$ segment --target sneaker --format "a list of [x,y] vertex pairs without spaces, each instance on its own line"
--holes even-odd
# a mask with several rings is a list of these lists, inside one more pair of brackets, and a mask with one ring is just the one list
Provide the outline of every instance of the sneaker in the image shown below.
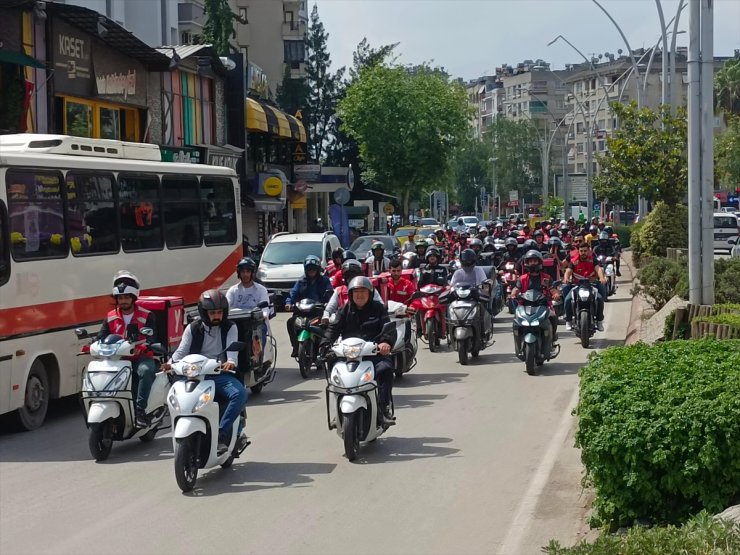
[[572,328],[572,323],[569,319],[567,322],[566,320],[565,327],[566,331],[572,331],[573,327]]
[[387,406],[383,408],[382,407],[381,412],[383,423],[388,426],[395,425],[396,417],[392,414],[389,406]]
[[622,275],[619,269],[617,269],[616,274],[619,277],[623,276]]
[[597,329],[599,332],[603,332],[604,330],[603,321],[597,321],[596,324]]
[[291,352],[290,358],[297,358],[298,356],[298,350],[297,348],[293,348]]
[[135,414],[135,423],[136,427],[140,429],[144,429],[148,427],[149,423],[144,410],[142,409],[136,409]]
[[217,456],[220,456],[224,454],[228,449],[228,445],[225,441],[219,440],[217,447]]
[[238,452],[242,452],[246,447],[250,445],[251,442],[250,442],[247,437],[243,432],[238,438],[236,444],[236,451]]

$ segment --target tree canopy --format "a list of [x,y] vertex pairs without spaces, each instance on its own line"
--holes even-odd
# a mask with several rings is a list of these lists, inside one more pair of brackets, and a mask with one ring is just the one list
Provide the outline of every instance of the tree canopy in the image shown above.
[[349,87],[338,108],[343,130],[358,142],[363,166],[363,178],[388,191],[401,193],[403,215],[408,214],[408,204],[411,193],[444,181],[447,176],[453,152],[467,136],[469,112],[465,90],[459,83],[451,82],[439,73],[432,70],[418,70],[412,74],[405,67],[378,65],[364,69]]
[[639,109],[634,101],[627,105],[613,103],[612,108],[621,125],[607,140],[608,151],[600,157],[601,173],[593,179],[594,190],[597,196],[621,205],[634,205],[640,195],[651,202],[662,201],[672,206],[682,201],[687,188],[688,168],[685,150],[687,143],[687,122],[685,109],[681,106],[674,117],[669,106],[663,105],[656,111],[646,108]]
[[236,14],[232,12],[229,6],[228,0],[204,0],[204,13],[206,20],[200,40],[201,44],[211,44],[219,55],[225,55],[229,53],[230,49],[230,42],[233,32],[235,21],[246,23]]

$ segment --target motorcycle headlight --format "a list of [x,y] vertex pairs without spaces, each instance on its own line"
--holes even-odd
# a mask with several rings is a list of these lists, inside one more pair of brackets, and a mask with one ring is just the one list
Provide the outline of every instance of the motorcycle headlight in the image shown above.
[[185,377],[189,378],[193,378],[199,376],[202,370],[202,363],[188,363],[183,366],[182,372]]
[[99,356],[106,357],[110,357],[115,355],[121,343],[109,344],[105,344],[99,343],[97,349]]
[[127,383],[130,376],[130,368],[126,367],[119,371],[106,385],[105,389],[110,392],[118,391],[119,390],[126,386]]
[[170,392],[168,396],[168,402],[173,409],[178,412],[180,412],[180,408],[179,403],[177,399],[177,397],[173,387],[170,391]]
[[343,356],[349,359],[355,359],[359,358],[362,348],[362,344],[355,345],[343,345]]
[[585,301],[588,300],[591,295],[591,291],[584,289],[579,289],[578,291],[578,295],[580,299]]
[[470,294],[471,290],[469,289],[456,289],[456,293],[459,298],[463,299],[467,298]]
[[295,326],[299,328],[303,326],[305,322],[305,318],[301,317],[296,317],[295,322]]
[[213,399],[213,388],[209,387],[206,391],[201,394],[198,400],[193,409],[193,412],[197,412],[201,409]]

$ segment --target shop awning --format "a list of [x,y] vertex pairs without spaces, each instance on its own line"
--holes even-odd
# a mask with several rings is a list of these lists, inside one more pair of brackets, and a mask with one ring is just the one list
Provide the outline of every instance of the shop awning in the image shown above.
[[4,50],[0,50],[0,62],[18,65],[31,67],[39,69],[44,69],[46,66],[40,61],[19,51]]
[[255,98],[247,97],[245,106],[246,116],[246,128],[251,131],[264,132],[280,138],[289,139],[302,143],[307,143],[307,137],[305,128],[302,122],[295,117],[285,113],[279,109]]

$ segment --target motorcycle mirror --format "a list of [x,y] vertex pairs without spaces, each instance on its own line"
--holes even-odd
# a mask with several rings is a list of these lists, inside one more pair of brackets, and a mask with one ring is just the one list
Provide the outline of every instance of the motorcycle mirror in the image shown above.
[[247,344],[245,342],[241,341],[234,341],[221,353],[224,353],[230,351],[242,351],[246,348]]
[[154,330],[151,328],[145,327],[138,330],[140,331],[138,332],[147,337],[150,337],[154,335]]
[[162,344],[158,343],[154,343],[154,344],[149,345],[149,349],[154,352],[154,353],[162,356],[166,355],[166,351]]
[[269,302],[267,301],[263,301],[259,303],[258,302],[257,308],[263,309],[268,307],[269,306]]
[[78,328],[76,329],[75,330],[75,334],[78,339],[84,339],[88,337],[89,337],[88,331],[82,328]]

